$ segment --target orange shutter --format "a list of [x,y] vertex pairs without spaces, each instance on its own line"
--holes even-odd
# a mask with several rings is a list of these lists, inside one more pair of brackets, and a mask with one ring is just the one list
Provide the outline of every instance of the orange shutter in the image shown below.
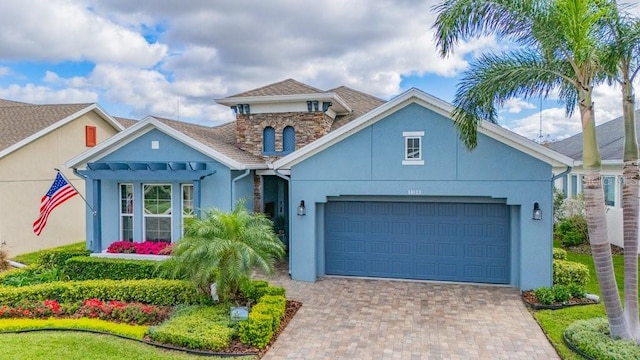
[[92,147],[96,146],[97,142],[96,137],[96,127],[94,126],[86,126],[85,129],[85,134],[86,146],[88,147]]

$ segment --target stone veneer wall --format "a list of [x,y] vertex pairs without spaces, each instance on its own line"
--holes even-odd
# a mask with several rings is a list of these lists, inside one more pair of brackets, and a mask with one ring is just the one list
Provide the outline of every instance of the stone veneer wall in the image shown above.
[[257,156],[262,156],[263,144],[263,130],[269,126],[273,127],[275,131],[275,149],[277,153],[283,150],[283,141],[282,137],[283,131],[286,126],[292,126],[295,131],[295,138],[296,140],[295,149],[298,149],[327,134],[332,126],[333,119],[322,112],[288,112],[284,113],[244,114],[237,114],[236,119],[236,134],[237,144],[240,148]]

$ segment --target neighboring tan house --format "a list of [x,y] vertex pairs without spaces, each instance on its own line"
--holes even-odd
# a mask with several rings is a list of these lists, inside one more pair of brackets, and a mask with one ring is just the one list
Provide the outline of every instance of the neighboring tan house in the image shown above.
[[64,168],[64,161],[94,146],[125,128],[108,115],[97,104],[67,104],[37,105],[0,99],[0,241],[11,256],[85,240],[85,204],[81,197],[77,196],[62,204],[51,213],[44,231],[37,237],[33,232],[33,223],[39,215],[40,201],[52,184],[56,174],[55,168],[60,168],[84,196],[84,182],[76,178],[71,171]]
[[88,200],[98,211],[96,216],[87,211],[87,246],[94,252],[103,252],[113,241],[176,241],[181,237],[183,220],[213,206],[230,211],[238,199],[246,199],[248,209],[264,212],[275,220],[283,219],[287,229],[290,274],[294,280],[311,281],[330,275],[502,284],[522,289],[551,286],[553,167],[570,166],[573,160],[494,124],[484,123],[479,129],[477,149],[469,152],[461,142],[451,117],[452,105],[413,88],[387,101],[344,87],[324,91],[290,79],[215,101],[235,109],[236,121],[221,126],[208,127],[149,117],[65,163],[86,178]]
[[[618,246],[623,246],[623,227],[621,202],[622,198],[622,181],[624,138],[623,118],[619,117],[596,126],[596,134],[602,160],[602,177],[607,219],[609,242]],[[547,144],[548,147],[575,160],[571,173],[565,174],[556,181],[556,187],[570,197],[583,193],[583,181],[585,172],[582,166],[582,157],[583,143],[582,132],[560,141]],[[640,129],[640,110],[636,110],[636,127]],[[557,174],[564,172],[567,168],[558,168],[553,170]]]

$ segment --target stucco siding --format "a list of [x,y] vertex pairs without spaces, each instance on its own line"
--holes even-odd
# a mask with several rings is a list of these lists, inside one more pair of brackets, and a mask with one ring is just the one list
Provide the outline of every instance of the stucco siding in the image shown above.
[[[200,211],[214,207],[227,211],[232,209],[232,173],[229,168],[185,144],[158,130],[152,130],[142,135],[95,162],[166,162],[175,161],[182,162],[189,161],[206,163],[207,171],[214,174],[201,179]],[[145,184],[170,184],[172,188],[172,214],[181,214],[181,196],[180,189],[182,184],[192,184],[194,179],[170,179],[171,173],[159,173],[157,178],[153,178],[153,171],[143,170],[152,177],[147,180],[123,180],[119,179],[101,180],[101,196],[100,219],[102,227],[100,244],[90,244],[94,241],[93,224],[87,227],[87,236],[91,248],[95,251],[104,251],[111,242],[120,241],[119,184],[124,183],[132,184],[134,189],[134,208],[142,204],[142,189]],[[143,231],[142,227],[143,219],[141,212],[134,210],[134,241],[143,241]],[[172,216],[172,237],[174,241],[179,239],[182,234],[182,224],[179,216]],[[245,197],[250,184],[239,181],[236,187],[236,197]],[[93,221],[93,214],[88,211],[87,216],[87,221]],[[135,171],[142,173],[141,169]]]
[[72,198],[53,211],[42,234],[38,237],[32,232],[32,225],[39,214],[40,200],[50,187],[55,177],[55,167],[60,168],[73,185],[84,195],[84,182],[76,177],[70,169],[64,169],[63,165],[66,160],[88,149],[85,142],[85,125],[95,126],[97,130],[97,141],[101,142],[114,134],[118,131],[94,112],[89,112],[52,132],[37,139],[0,159],[0,234],[0,242],[7,242],[6,248],[12,256],[19,254],[85,240],[85,204],[79,196]]
[[[511,207],[511,286],[526,289],[551,285],[552,170],[550,165],[488,137],[480,134],[478,148],[472,152],[466,151],[459,140],[452,121],[414,103],[406,107],[294,166],[291,170],[291,204],[297,204],[304,199],[307,210],[306,216],[297,216],[291,210],[292,232],[290,247],[291,268],[293,279],[312,281],[323,274],[323,243],[320,219],[324,203],[332,199],[406,201],[502,202]],[[404,152],[404,135],[405,131],[424,131],[423,146],[425,164],[417,166],[403,166]],[[532,208],[536,201],[543,212],[543,221],[531,220]]]

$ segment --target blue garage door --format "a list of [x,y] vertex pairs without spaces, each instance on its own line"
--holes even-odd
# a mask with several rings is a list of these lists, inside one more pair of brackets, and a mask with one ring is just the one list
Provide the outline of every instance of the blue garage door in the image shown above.
[[325,217],[325,271],[327,275],[340,275],[431,280],[508,284],[510,279],[509,212],[505,204],[448,203],[371,202],[327,202]]

